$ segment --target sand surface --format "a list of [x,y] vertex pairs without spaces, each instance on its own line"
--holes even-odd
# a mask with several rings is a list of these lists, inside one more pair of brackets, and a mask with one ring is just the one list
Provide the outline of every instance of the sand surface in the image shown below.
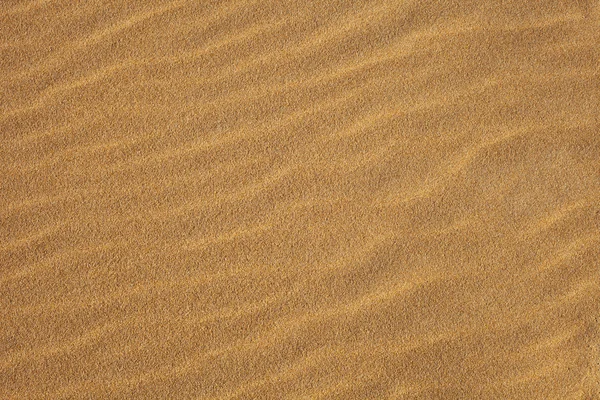
[[0,2],[0,399],[491,399],[600,399],[600,9],[598,1],[388,0],[384,1],[180,0],[157,1],[127,0],[4,0]]

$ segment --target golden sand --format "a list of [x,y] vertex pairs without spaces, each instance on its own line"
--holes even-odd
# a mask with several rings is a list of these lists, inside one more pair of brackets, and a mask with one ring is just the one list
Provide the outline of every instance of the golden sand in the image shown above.
[[600,399],[600,6],[598,1],[387,0],[383,1],[179,0],[157,1],[3,0],[0,4],[0,399]]

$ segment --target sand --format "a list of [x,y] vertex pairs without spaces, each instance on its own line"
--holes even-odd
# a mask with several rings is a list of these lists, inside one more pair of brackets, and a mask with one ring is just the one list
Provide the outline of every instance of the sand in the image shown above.
[[139,0],[2,0],[0,7],[0,399],[600,399],[600,6],[598,1],[411,1]]

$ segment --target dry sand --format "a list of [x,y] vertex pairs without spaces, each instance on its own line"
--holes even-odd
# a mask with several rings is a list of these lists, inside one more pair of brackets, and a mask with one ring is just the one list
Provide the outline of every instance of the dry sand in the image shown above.
[[600,69],[600,10],[598,1],[456,1],[282,1],[2,0],[0,16],[0,399],[600,399]]

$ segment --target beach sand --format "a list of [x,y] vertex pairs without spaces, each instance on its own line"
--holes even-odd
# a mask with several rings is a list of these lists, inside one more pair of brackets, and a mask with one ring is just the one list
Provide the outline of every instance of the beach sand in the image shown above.
[[0,399],[600,399],[600,7],[598,1],[413,1],[409,0],[363,1],[188,0],[144,1],[3,0],[0,4]]

